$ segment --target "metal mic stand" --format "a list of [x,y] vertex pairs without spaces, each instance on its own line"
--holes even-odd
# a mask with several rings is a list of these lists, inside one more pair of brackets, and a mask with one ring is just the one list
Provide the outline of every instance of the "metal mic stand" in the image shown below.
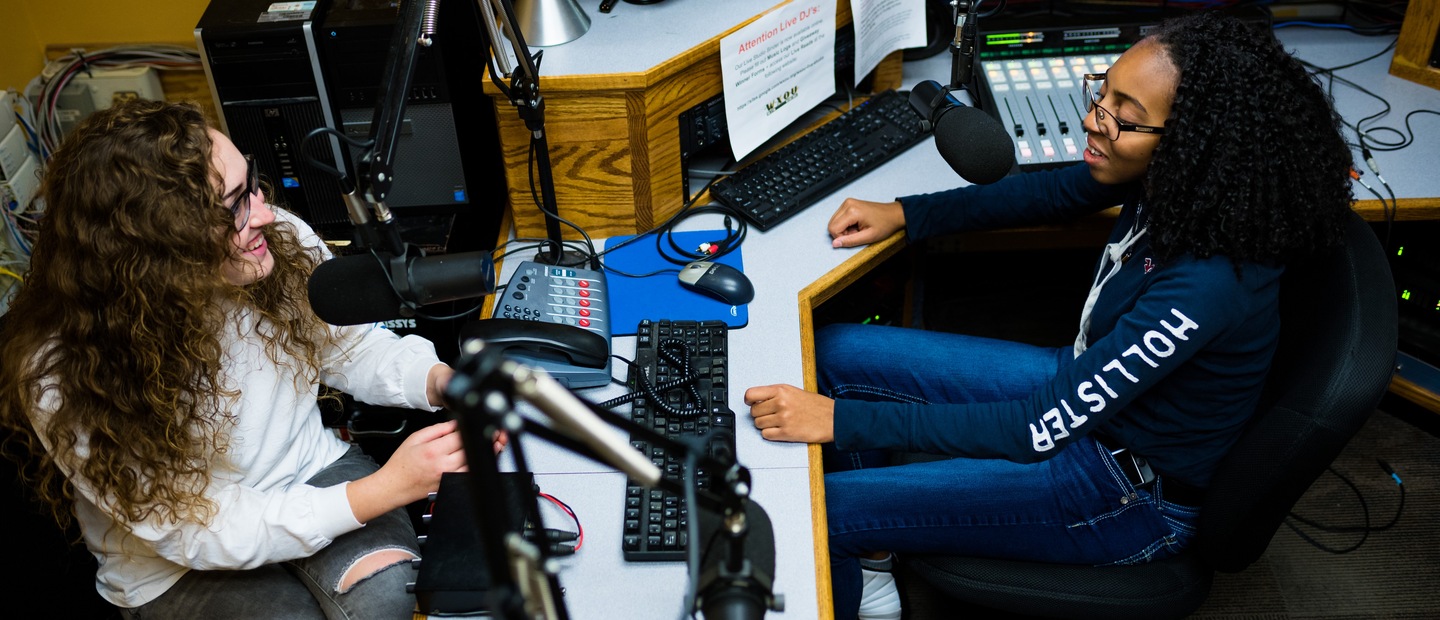
[[[577,453],[617,467],[644,485],[684,493],[679,481],[663,477],[649,460],[624,442],[608,442],[598,428],[601,419],[682,455],[695,449],[576,398],[546,374],[504,359],[477,339],[463,344],[455,375],[446,390],[446,403],[456,412],[471,471],[477,483],[470,485],[491,582],[488,592],[493,613],[504,618],[566,618],[554,562],[545,556],[547,547],[527,541],[505,511],[496,509],[494,499],[505,496],[490,438],[499,428],[509,433],[518,473],[526,474],[521,435],[527,430]],[[400,24],[393,36],[386,70],[371,127],[371,143],[356,163],[354,185],[344,198],[351,218],[359,231],[361,245],[387,252],[392,282],[411,282],[405,275],[415,253],[424,253],[402,241],[384,200],[393,182],[393,159],[420,45],[428,46],[434,33],[439,0],[411,0],[403,5]],[[531,134],[531,145],[536,154],[541,200],[549,242],[549,252],[536,257],[537,262],[575,264],[563,251],[551,164],[544,129],[544,98],[540,95],[538,67],[522,36],[511,0],[476,0],[489,35],[487,64],[493,81],[512,103]],[[727,548],[723,585],[705,591],[744,590],[773,609],[778,603],[770,591],[770,577],[757,575],[743,555],[750,474],[729,455],[727,463],[707,454],[696,458],[712,471],[726,471],[720,495],[708,491],[697,495],[703,503],[723,511]],[[555,429],[526,423],[510,406],[516,396],[544,411],[557,424]],[[500,41],[509,40],[517,63],[512,66]],[[410,314],[414,312],[409,289],[399,292]],[[532,501],[527,513],[538,517],[538,502]],[[511,78],[508,86],[500,80],[501,73]]]
[[[505,497],[491,440],[495,430],[504,429],[510,436],[516,471],[528,474],[521,435],[529,433],[595,461],[612,465],[645,486],[683,493],[684,487],[676,478],[664,477],[658,467],[611,431],[616,426],[678,455],[694,455],[697,462],[713,471],[724,472],[715,488],[695,492],[698,503],[721,512],[726,554],[711,583],[703,589],[697,608],[709,598],[739,600],[754,611],[744,617],[760,617],[765,608],[779,609],[780,598],[772,594],[772,576],[758,572],[745,556],[745,543],[749,528],[746,512],[751,485],[749,471],[736,462],[732,454],[710,455],[701,448],[674,440],[626,418],[579,399],[544,372],[506,358],[477,338],[463,343],[461,356],[455,365],[456,372],[445,392],[445,401],[457,419],[474,483],[471,487],[473,505],[479,507],[479,527],[489,574],[496,583],[488,584],[493,608],[501,618],[566,618],[554,565],[544,545],[536,546],[514,532],[519,530],[495,500]],[[547,414],[552,426],[529,423],[512,410],[517,397]],[[538,506],[529,506],[528,513],[539,516]],[[700,517],[693,506],[691,519]],[[705,544],[700,539],[689,544]]]
[[[386,267],[389,279],[401,301],[400,316],[414,316],[422,292],[413,290],[415,279],[410,277],[410,266],[425,255],[422,249],[405,242],[385,201],[393,184],[395,151],[403,128],[404,113],[421,47],[430,47],[434,37],[440,0],[408,0],[401,5],[398,21],[392,37],[367,141],[361,154],[354,160],[353,176],[339,175],[348,216],[357,231],[358,248],[372,251]],[[537,263],[579,265],[584,259],[577,253],[564,253],[551,164],[544,127],[544,100],[540,93],[538,67],[522,36],[511,0],[474,0],[487,28],[487,60],[492,80],[513,104],[530,133],[538,170],[542,211],[546,222],[549,249],[536,256]],[[508,40],[517,64],[512,65],[503,42]],[[512,80],[508,86],[499,79],[502,72]],[[591,269],[600,270],[598,258],[591,260]],[[349,150],[341,149],[348,161]]]
[[[484,585],[493,617],[518,620],[539,618],[568,619],[568,612],[559,597],[558,569],[547,556],[547,547],[527,540],[519,533],[524,525],[510,522],[510,512],[501,504],[507,496],[502,485],[498,461],[491,439],[497,430],[505,429],[510,439],[509,443],[518,474],[528,474],[521,438],[522,420],[513,410],[513,403],[523,379],[516,376],[516,364],[502,358],[496,350],[486,348],[477,340],[468,341],[445,393],[446,404],[456,416],[471,475],[470,494],[490,583]],[[538,498],[530,495],[531,505],[523,508],[537,521],[532,531],[544,533],[543,524],[539,522]]]
[[952,0],[953,16],[956,27],[955,34],[951,44],[952,62],[949,90],[969,89],[973,80],[973,72],[976,50],[977,15],[976,10],[980,0]]
[[[477,0],[490,39],[491,55],[487,62],[492,83],[508,98],[531,133],[531,150],[534,155],[539,181],[540,207],[544,216],[548,241],[548,251],[537,254],[535,260],[544,264],[576,266],[584,261],[579,253],[564,251],[553,178],[553,173],[544,126],[545,103],[539,88],[538,55],[532,56],[521,32],[511,0]],[[501,45],[503,40],[509,40],[515,59],[513,66]],[[600,270],[598,259],[593,259],[590,269]],[[502,75],[511,79],[508,86],[501,80]]]

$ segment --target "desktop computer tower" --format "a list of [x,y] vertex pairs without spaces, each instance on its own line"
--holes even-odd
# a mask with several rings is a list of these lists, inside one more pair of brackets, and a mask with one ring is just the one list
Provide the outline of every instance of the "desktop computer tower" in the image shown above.
[[215,0],[208,5],[194,31],[222,129],[242,152],[252,155],[260,172],[272,184],[272,200],[289,208],[318,229],[348,223],[338,179],[305,163],[308,157],[334,168],[341,155],[328,140],[315,140],[301,148],[304,137],[317,127],[335,126],[335,115],[329,104],[312,33],[328,2],[323,0],[305,11],[272,11],[269,0]]
[[[368,139],[376,96],[389,63],[390,40],[399,12],[391,0],[320,0],[310,11],[280,11],[286,7],[263,0],[212,0],[194,31],[224,130],[242,152],[253,154],[262,174],[269,179],[278,198],[327,238],[348,238],[352,231],[337,177],[308,163],[307,159],[350,173],[348,158],[357,154],[326,135],[301,143],[315,129],[326,126],[360,140]],[[492,247],[507,197],[492,102],[481,90],[485,38],[474,2],[443,2],[434,46],[420,51],[392,164],[394,183],[385,201],[397,218],[422,221],[417,234],[426,235],[426,228],[441,228],[436,235],[459,245],[438,247],[419,238],[413,240],[429,251],[461,251]]]

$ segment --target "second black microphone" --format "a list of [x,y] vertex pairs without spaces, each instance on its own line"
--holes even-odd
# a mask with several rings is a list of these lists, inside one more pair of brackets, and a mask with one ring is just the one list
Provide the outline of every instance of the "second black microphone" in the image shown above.
[[334,258],[320,264],[310,276],[308,287],[311,307],[319,318],[332,325],[353,325],[385,321],[414,315],[418,306],[462,299],[483,297],[495,290],[495,267],[489,252],[466,252],[428,256],[408,256],[401,258],[402,265],[392,273],[390,256],[386,254],[359,254]]
[[1015,145],[998,120],[980,109],[965,105],[952,96],[934,80],[919,82],[912,90],[909,99],[910,105],[929,121],[933,127],[936,148],[948,164],[966,181],[977,184],[993,183],[1007,175],[1015,166]]

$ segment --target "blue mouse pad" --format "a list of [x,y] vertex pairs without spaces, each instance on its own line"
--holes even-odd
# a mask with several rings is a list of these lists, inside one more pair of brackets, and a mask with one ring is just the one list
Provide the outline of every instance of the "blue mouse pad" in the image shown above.
[[[732,329],[748,325],[748,305],[732,306],[709,296],[684,288],[678,281],[678,271],[683,268],[662,258],[657,251],[654,235],[650,235],[605,255],[604,260],[607,267],[638,275],[665,269],[674,270],[644,278],[632,278],[607,269],[606,276],[610,291],[609,305],[612,316],[611,335],[634,335],[641,319],[700,320],[722,320]],[[692,252],[702,243],[724,239],[724,230],[673,233],[673,240],[680,247]],[[729,265],[743,272],[742,251],[735,251],[714,261]],[[606,251],[628,240],[633,236],[616,236],[605,241]],[[661,239],[661,243],[668,249],[668,241]]]

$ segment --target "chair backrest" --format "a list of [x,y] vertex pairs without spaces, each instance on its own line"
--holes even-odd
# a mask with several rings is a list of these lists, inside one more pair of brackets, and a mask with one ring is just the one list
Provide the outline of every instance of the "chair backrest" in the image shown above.
[[1224,572],[1239,572],[1260,557],[1291,508],[1366,421],[1388,387],[1395,365],[1398,333],[1397,296],[1386,255],[1369,225],[1352,212],[1347,220],[1344,248],[1290,267],[1281,279],[1281,331],[1279,345],[1256,416],[1219,466],[1207,494],[1194,547],[1214,569]]

